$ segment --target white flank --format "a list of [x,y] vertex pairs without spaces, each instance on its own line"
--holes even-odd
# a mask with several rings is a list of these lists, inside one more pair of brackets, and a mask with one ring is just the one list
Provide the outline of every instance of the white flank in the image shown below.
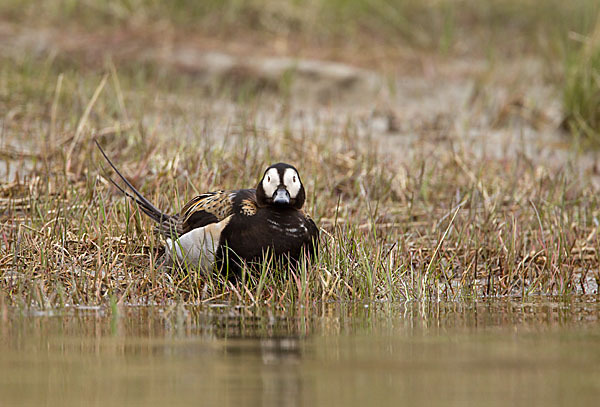
[[176,253],[178,261],[190,267],[196,268],[205,273],[212,271],[215,259],[215,253],[218,247],[221,233],[230,220],[230,216],[220,222],[211,224],[204,227],[197,228],[183,235],[174,242],[169,237],[166,241],[166,251],[171,256]]

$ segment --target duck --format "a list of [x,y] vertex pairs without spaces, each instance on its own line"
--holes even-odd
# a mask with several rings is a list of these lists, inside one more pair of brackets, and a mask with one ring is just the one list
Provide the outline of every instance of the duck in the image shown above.
[[140,210],[156,222],[155,231],[165,238],[164,263],[172,266],[178,264],[197,269],[203,273],[217,272],[229,278],[240,277],[244,264],[255,268],[267,261],[269,256],[285,265],[297,266],[303,257],[311,261],[316,255],[318,248],[319,230],[315,222],[303,209],[306,198],[306,193],[298,171],[293,165],[281,162],[270,165],[266,168],[255,188],[232,190],[219,190],[200,194],[187,202],[178,214],[168,214],[160,210],[139,192],[116,167],[96,139],[96,144],[106,161],[127,187],[123,187],[109,176],[108,180],[122,193],[137,204]]

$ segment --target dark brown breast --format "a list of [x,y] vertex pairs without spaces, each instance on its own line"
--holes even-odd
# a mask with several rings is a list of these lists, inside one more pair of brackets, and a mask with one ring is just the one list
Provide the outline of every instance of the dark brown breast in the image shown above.
[[303,250],[309,255],[313,254],[316,247],[318,236],[318,229],[312,219],[304,214],[304,212],[293,208],[277,209],[271,207],[257,208],[255,215],[247,216],[236,213],[232,218],[221,234],[220,249],[217,255],[217,263],[219,267],[228,266],[231,271],[239,272],[240,261],[253,262],[261,262],[265,253],[270,253],[281,259],[285,258],[292,261],[297,262]]

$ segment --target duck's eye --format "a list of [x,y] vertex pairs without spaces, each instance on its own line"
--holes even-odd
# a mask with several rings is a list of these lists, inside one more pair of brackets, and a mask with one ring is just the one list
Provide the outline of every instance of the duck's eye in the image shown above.
[[267,182],[270,183],[271,179],[271,177],[269,176],[267,176]]
[[293,176],[293,182],[296,183],[297,181],[297,180],[296,176]]

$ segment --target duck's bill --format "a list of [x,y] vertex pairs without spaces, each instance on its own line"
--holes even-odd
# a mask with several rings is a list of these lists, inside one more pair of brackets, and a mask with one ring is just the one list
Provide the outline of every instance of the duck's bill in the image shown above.
[[285,189],[281,188],[276,190],[275,194],[273,196],[273,202],[276,204],[289,204],[290,202],[290,197],[289,192]]

